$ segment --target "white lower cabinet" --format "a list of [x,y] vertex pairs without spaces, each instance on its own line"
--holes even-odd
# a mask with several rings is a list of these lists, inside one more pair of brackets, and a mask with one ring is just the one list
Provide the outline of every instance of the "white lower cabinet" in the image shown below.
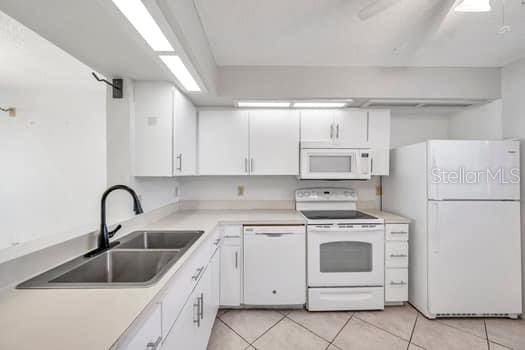
[[220,257],[220,265],[221,263],[220,272],[220,306],[240,306],[241,302],[241,251],[240,238],[238,239],[225,239],[221,248]]
[[385,304],[398,304],[408,301],[408,271],[409,257],[408,241],[409,233],[408,235],[409,224],[385,224]]
[[160,304],[155,304],[151,310],[147,310],[143,315],[139,316],[139,320],[130,327],[130,332],[132,335],[126,338],[124,342],[118,346],[119,349],[134,350],[142,350],[146,349],[151,350],[160,350],[162,339],[162,329],[161,306]]

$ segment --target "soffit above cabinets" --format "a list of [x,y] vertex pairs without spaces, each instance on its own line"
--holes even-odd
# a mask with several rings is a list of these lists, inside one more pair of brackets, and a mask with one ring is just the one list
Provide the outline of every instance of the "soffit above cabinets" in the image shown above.
[[437,112],[441,111],[446,112],[451,112],[471,107],[489,102],[488,100],[423,100],[397,99],[369,99],[360,106],[363,108],[381,108],[409,110],[432,110]]

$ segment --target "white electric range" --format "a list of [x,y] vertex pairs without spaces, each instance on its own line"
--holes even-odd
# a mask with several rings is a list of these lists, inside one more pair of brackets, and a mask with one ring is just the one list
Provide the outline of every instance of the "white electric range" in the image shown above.
[[307,222],[307,276],[308,292],[307,309],[311,311],[346,310],[384,309],[384,220],[364,213],[357,210],[357,194],[350,188],[310,188],[296,190],[296,209],[302,213]]

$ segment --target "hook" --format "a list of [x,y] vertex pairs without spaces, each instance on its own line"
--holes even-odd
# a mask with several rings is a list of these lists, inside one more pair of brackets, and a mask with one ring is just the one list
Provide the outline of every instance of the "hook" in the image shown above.
[[4,108],[0,107],[0,110],[4,112],[8,112],[9,114],[9,116],[14,117],[16,116],[16,108],[14,107]]
[[113,98],[123,98],[123,79],[112,79],[112,83],[107,80],[102,78],[99,78],[95,72],[92,72],[92,75],[97,81],[105,83],[113,88]]

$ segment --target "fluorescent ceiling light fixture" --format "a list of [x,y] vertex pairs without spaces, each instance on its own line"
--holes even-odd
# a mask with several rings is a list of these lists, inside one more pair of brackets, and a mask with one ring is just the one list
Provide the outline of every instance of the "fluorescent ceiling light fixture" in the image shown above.
[[290,107],[291,103],[290,102],[280,101],[238,101],[237,104],[238,107],[253,108],[286,108]]
[[141,0],[112,0],[113,2],[131,23],[148,44],[149,44],[154,51],[175,51],[160,28],[144,5]]
[[176,78],[188,92],[197,92],[201,91],[201,90],[198,84],[182,61],[179,56],[173,55],[161,55],[160,58],[172,72]]
[[344,102],[295,102],[292,107],[299,108],[341,108],[346,107],[349,102],[351,102],[352,101],[348,101]]
[[487,12],[491,11],[491,9],[490,0],[463,0],[460,4],[455,7],[455,11],[458,12]]

